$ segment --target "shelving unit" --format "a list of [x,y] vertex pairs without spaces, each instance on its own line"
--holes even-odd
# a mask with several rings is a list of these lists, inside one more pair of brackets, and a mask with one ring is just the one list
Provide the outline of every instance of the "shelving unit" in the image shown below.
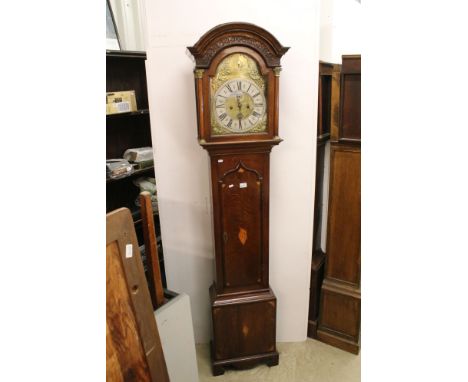
[[[135,178],[139,176],[146,175],[147,172],[152,171],[153,175],[154,173],[154,167],[152,166],[150,167],[149,167],[142,169],[135,170],[134,172],[126,177],[125,178],[130,178],[134,179]],[[123,178],[117,179],[107,178],[106,181],[106,183],[118,182],[123,179],[125,179]]]
[[[134,112],[106,115],[106,159],[113,159],[122,158],[124,151],[129,148],[152,146],[147,88],[146,69],[145,64],[146,52],[120,51],[106,51],[106,92],[134,90],[138,109]],[[143,245],[143,236],[140,212],[135,203],[140,191],[138,187],[133,184],[134,180],[141,176],[155,177],[154,166],[136,170],[128,177],[117,179],[106,179],[106,213],[121,207],[128,207],[132,213],[139,244]],[[164,288],[166,288],[166,282],[160,228],[159,216],[156,211],[154,215],[160,264]]]

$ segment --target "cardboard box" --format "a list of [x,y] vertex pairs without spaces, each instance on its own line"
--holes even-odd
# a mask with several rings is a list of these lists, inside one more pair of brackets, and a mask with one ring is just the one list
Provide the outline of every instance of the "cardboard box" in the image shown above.
[[134,89],[129,91],[109,92],[106,93],[106,114],[116,114],[120,113],[133,112],[137,111],[136,99]]

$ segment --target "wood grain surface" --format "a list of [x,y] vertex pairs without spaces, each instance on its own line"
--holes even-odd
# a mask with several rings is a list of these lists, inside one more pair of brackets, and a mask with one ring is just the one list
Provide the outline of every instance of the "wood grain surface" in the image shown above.
[[153,311],[152,306],[131,214],[127,208],[121,208],[106,215],[106,311],[107,381],[112,382],[122,380],[126,382],[138,381],[165,382],[169,380],[162,347]]

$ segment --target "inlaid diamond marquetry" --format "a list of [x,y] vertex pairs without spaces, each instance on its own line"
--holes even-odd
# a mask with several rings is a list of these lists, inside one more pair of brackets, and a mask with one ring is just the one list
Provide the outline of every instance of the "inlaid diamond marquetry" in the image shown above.
[[244,245],[247,240],[247,232],[244,228],[240,228],[239,231],[238,237],[243,246]]

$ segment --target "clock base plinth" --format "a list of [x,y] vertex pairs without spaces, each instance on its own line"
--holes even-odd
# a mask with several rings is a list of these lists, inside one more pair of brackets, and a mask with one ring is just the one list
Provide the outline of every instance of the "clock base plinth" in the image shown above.
[[320,341],[358,355],[360,348],[360,323],[361,317],[360,313],[361,303],[361,295],[360,288],[356,286],[352,286],[339,281],[325,278],[322,286],[320,315],[316,334],[316,338]]
[[279,365],[279,355],[276,349],[276,297],[271,289],[226,295],[217,295],[214,283],[210,289],[213,326],[213,340],[211,344],[211,356],[213,375],[222,375],[226,367],[232,367],[240,369],[252,367],[260,363],[265,363],[269,366]]
[[217,361],[212,360],[212,372],[213,376],[217,376],[225,374],[225,368],[232,368],[241,370],[250,368],[258,365],[259,364],[263,363],[270,367],[279,365],[279,353],[277,352],[263,354],[250,356],[235,358],[225,360]]

